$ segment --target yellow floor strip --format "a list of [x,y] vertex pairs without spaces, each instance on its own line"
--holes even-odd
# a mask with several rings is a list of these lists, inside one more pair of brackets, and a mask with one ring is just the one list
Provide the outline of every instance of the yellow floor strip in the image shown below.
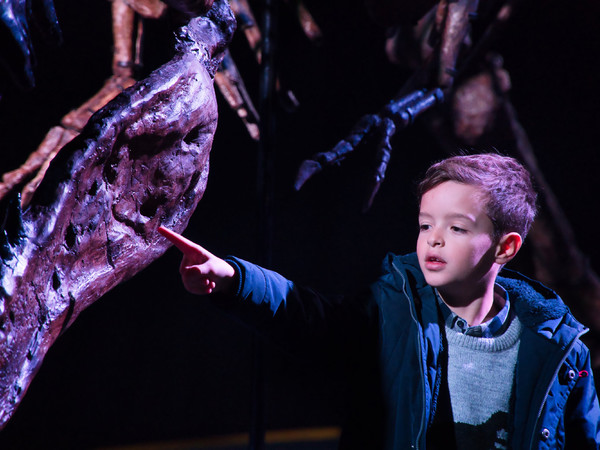
[[[249,440],[248,432],[230,435],[172,441],[167,441],[161,442],[97,448],[100,450],[182,450],[212,448],[220,448],[234,446],[243,446],[247,444]],[[331,441],[339,439],[341,431],[339,427],[322,427],[320,428],[311,428],[267,431],[265,437],[265,444],[276,444],[300,442]]]

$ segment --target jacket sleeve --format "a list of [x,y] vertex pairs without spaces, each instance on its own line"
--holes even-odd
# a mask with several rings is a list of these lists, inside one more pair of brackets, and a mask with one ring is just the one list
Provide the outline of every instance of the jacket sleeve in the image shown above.
[[309,288],[298,285],[277,273],[235,257],[228,257],[226,261],[234,267],[238,276],[237,292],[233,298],[227,299],[221,298],[216,302],[218,306],[277,345],[298,354],[309,354],[317,349],[319,353],[328,352],[338,352],[349,346],[364,346],[367,338],[375,328],[372,320],[374,306],[366,292],[355,296],[323,295]]
[[566,445],[566,449],[596,449],[600,448],[600,409],[591,366],[589,350],[583,345],[583,350],[580,356],[583,364],[578,375],[578,379],[568,399],[565,419]]

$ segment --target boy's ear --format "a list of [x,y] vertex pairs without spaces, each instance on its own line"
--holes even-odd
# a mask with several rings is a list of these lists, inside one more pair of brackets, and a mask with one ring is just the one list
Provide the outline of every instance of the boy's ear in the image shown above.
[[522,238],[519,233],[515,232],[511,232],[506,234],[501,237],[499,242],[496,248],[496,262],[499,264],[506,264],[515,257],[521,247],[523,242]]

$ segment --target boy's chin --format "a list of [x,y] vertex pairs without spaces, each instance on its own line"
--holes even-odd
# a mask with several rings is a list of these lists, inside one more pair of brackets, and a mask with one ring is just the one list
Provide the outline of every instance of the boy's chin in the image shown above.
[[431,276],[427,277],[426,275],[425,279],[428,285],[434,288],[443,296],[445,292],[449,294],[457,289],[455,288],[457,286],[445,279],[443,280],[439,277]]
[[425,275],[425,281],[431,286],[435,288],[442,288],[446,284],[444,279],[443,281],[440,276],[436,274],[432,274],[425,272],[424,277]]

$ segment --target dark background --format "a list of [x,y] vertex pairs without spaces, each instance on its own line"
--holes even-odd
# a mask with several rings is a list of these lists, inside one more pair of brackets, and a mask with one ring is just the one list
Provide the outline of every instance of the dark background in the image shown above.
[[[88,308],[48,353],[21,406],[0,435],[0,448],[86,448],[208,436],[248,431],[251,405],[252,333],[184,290],[178,276],[179,253],[171,249],[165,256]],[[370,212],[360,213],[371,155],[365,148],[341,165],[311,181],[299,194],[291,190],[296,170],[303,159],[332,147],[363,114],[377,111],[397,90],[409,73],[388,63],[384,53],[385,30],[371,22],[360,0],[305,1],[325,33],[322,45],[316,48],[304,37],[285,4],[280,7],[279,69],[282,77],[300,100],[300,108],[292,114],[276,109],[275,205],[272,267],[289,277],[326,292],[350,292],[376,277],[381,259],[387,251],[412,252],[416,236],[416,208],[413,185],[430,163],[446,156],[420,123],[396,136],[387,178]],[[527,1],[497,46],[514,83],[510,96],[534,146],[540,165],[572,223],[580,245],[596,270],[600,270],[597,201],[600,186],[598,146],[600,127],[599,104],[600,7],[593,1],[565,2]],[[65,113],[91,96],[110,74],[111,54],[110,2],[95,0],[80,2],[61,0],[55,2],[65,41],[60,47],[38,42],[37,88],[26,93],[4,83],[0,105],[0,174],[18,166]],[[211,158],[211,174],[206,192],[185,234],[219,255],[233,254],[252,261],[258,258],[256,176],[257,145],[247,137],[243,126],[220,98],[221,114]],[[266,349],[266,424],[269,429],[339,425],[344,414],[345,386],[324,368],[298,362],[269,345]],[[170,19],[146,23],[145,70],[153,69],[169,58],[172,41]],[[239,32],[231,47],[253,98],[257,99],[258,68]],[[516,268],[528,272],[527,249]]]

